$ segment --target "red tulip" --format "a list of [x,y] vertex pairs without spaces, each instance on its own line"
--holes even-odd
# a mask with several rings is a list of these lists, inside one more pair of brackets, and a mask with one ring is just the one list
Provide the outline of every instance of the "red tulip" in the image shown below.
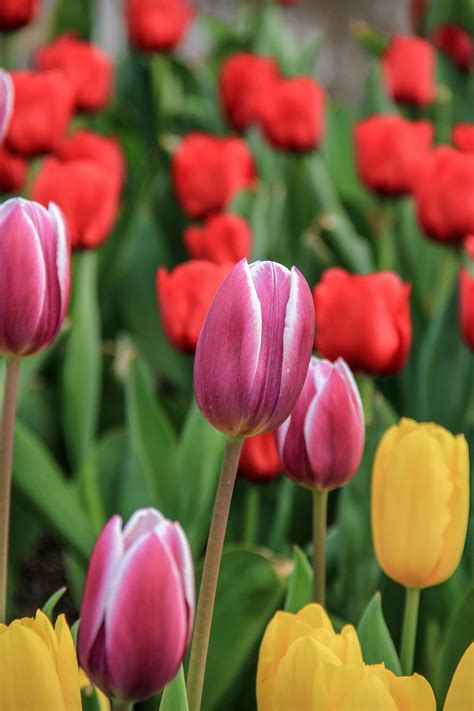
[[195,11],[192,5],[186,0],[126,0],[126,20],[128,31],[129,41],[136,49],[148,52],[173,50],[183,37],[187,30]]
[[43,204],[53,201],[60,206],[68,222],[73,248],[94,248],[106,239],[113,226],[118,209],[118,194],[116,186],[102,167],[92,160],[73,160],[65,163],[53,158],[44,161],[34,183],[32,192],[34,199]]
[[124,158],[122,149],[117,139],[100,135],[86,129],[76,131],[72,136],[66,138],[59,146],[56,152],[57,157],[66,162],[73,160],[85,159],[94,161],[106,171],[109,179],[116,185],[118,192],[122,187],[125,171]]
[[466,153],[474,153],[474,124],[470,123],[462,123],[457,125],[453,128],[452,135],[452,140],[457,149]]
[[316,314],[316,347],[322,356],[332,361],[341,356],[352,369],[378,374],[390,374],[399,371],[406,363],[411,343],[412,331],[409,297],[411,286],[402,282],[397,273],[385,272],[363,275],[353,275],[340,268],[332,268],[325,271],[322,279],[313,290]]
[[175,191],[183,209],[189,217],[199,218],[222,210],[240,190],[251,185],[255,178],[255,165],[251,154],[245,142],[241,138],[222,137],[201,133],[190,133],[182,141],[173,157],[172,176]]
[[163,328],[168,339],[176,348],[185,352],[194,352],[207,311],[218,288],[231,268],[231,264],[216,264],[212,262],[203,260],[191,260],[177,266],[170,273],[164,268],[158,268],[156,283],[158,304]]
[[252,237],[249,224],[239,215],[228,213],[221,213],[208,218],[203,227],[191,226],[186,229],[184,239],[189,255],[196,259],[205,259],[222,264],[236,262],[245,257],[249,257]]
[[445,242],[459,242],[470,234],[474,234],[474,155],[460,152],[448,146],[439,146],[434,151],[421,170],[415,189],[415,195],[418,221],[425,232],[434,239]]
[[21,155],[13,153],[5,146],[0,146],[0,192],[17,192],[21,190],[25,182],[27,169],[27,162]]
[[39,7],[39,0],[1,0],[0,5],[0,32],[9,31],[18,29],[29,23],[36,17]]
[[432,45],[427,41],[421,38],[406,36],[398,34],[393,36],[382,58],[382,67],[386,85],[389,92],[395,101],[422,106],[432,102],[435,95],[435,53]]
[[460,317],[461,330],[464,341],[474,351],[474,276],[471,275],[466,268],[460,270],[459,283]]
[[29,156],[52,152],[61,141],[72,115],[73,109],[73,94],[68,80],[61,71],[36,72],[24,70],[16,70],[11,72],[14,88],[14,108],[6,138],[7,146],[16,152]]
[[35,54],[35,64],[41,70],[59,69],[63,71],[70,83],[74,93],[75,105],[77,109],[88,111],[95,111],[101,109],[109,100],[112,88],[113,70],[111,59],[99,46],[79,38],[72,33],[65,33],[55,38],[53,42],[40,48]]
[[249,126],[256,120],[261,91],[271,82],[277,79],[279,75],[278,63],[272,58],[265,57],[249,52],[240,52],[229,57],[222,65],[219,84],[221,102],[233,127],[240,132]]
[[473,63],[474,57],[474,43],[469,33],[459,26],[454,24],[443,24],[437,28],[433,36],[433,43],[439,50],[447,55],[458,67],[462,71],[468,72]]
[[238,473],[240,477],[249,479],[255,482],[271,481],[278,477],[282,469],[276,445],[274,433],[269,432],[251,437],[247,437],[244,442],[239,462]]
[[431,149],[433,137],[433,125],[427,121],[408,121],[396,115],[377,115],[363,120],[355,126],[355,143],[358,175],[368,188],[386,195],[399,195],[410,192],[414,186],[419,168]]
[[291,79],[281,79],[268,84],[261,93],[258,109],[258,116],[264,134],[268,141],[277,148],[285,150],[308,151],[317,147],[322,140],[325,128],[325,95],[319,84],[313,78],[303,76]]

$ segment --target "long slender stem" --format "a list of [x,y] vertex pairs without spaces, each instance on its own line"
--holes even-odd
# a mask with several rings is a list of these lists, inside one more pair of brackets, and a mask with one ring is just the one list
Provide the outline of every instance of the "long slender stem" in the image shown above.
[[189,707],[189,711],[200,711],[201,701],[213,610],[221,559],[231,502],[243,439],[229,439],[227,443],[218,486],[210,529],[202,576],[193,637],[187,681],[187,690]]
[[124,701],[120,701],[115,699],[111,699],[110,702],[112,711],[131,711],[133,708],[133,703]]
[[5,622],[6,618],[7,578],[10,507],[13,443],[17,393],[21,360],[17,358],[7,358],[6,363],[6,369],[2,418],[0,428],[0,622]]
[[420,595],[420,590],[416,588],[410,588],[406,587],[406,593],[401,642],[400,658],[403,675],[411,675],[413,671],[414,658],[416,641],[418,615]]
[[258,532],[261,492],[259,485],[250,483],[247,488],[245,499],[243,537],[244,544],[254,544],[256,541]]
[[328,491],[314,489],[313,494],[313,600],[323,605],[325,604],[326,572],[326,538]]

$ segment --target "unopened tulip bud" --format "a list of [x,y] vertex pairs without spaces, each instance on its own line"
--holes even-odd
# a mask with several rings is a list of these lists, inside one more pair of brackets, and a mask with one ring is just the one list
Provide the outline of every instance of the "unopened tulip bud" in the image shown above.
[[22,356],[33,354],[47,347],[57,335],[65,316],[69,300],[70,284],[70,250],[64,218],[55,204],[51,202],[48,210],[37,203],[19,198],[14,198],[0,205],[0,354]]
[[299,395],[305,379],[311,354],[314,331],[314,313],[309,286],[299,271],[294,267],[290,270],[277,263],[268,261],[256,262],[250,265],[244,259],[236,264],[217,292],[206,316],[197,345],[194,374],[196,400],[206,419],[218,429],[230,436],[247,436],[273,430],[288,417]]
[[179,524],[165,519],[157,510],[149,508],[137,511],[122,530],[122,519],[118,516],[112,517],[99,536],[90,561],[83,600],[78,641],[78,652],[81,665],[93,683],[109,696],[122,701],[134,701],[152,696],[164,687],[176,674],[187,650],[192,630],[194,611],[194,579],[192,559],[188,542]]
[[0,69],[0,144],[6,134],[8,127],[13,107],[13,102],[14,94],[13,83],[8,73]]
[[359,393],[352,373],[341,357],[335,363],[312,357],[302,392],[290,416],[277,431],[276,435],[281,461],[288,476],[298,483],[308,487],[329,490],[343,485],[353,477],[359,467],[364,446],[364,417]]

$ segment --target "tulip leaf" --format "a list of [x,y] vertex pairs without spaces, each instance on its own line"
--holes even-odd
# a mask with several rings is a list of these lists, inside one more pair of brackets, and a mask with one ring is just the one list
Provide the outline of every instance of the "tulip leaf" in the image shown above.
[[185,682],[183,667],[181,664],[179,671],[175,677],[165,688],[163,692],[160,707],[160,711],[188,711],[188,705]]
[[474,622],[474,585],[466,593],[463,598],[454,610],[448,622],[444,637],[444,642],[440,659],[439,672],[436,686],[438,702],[444,701],[447,692],[453,675],[458,664],[465,651],[473,640]]
[[362,650],[364,661],[368,664],[375,664],[384,663],[386,667],[397,675],[401,675],[401,668],[399,659],[392,639],[383,615],[381,596],[378,591],[369,603],[359,623],[357,630]]
[[73,302],[71,312],[72,326],[67,339],[64,359],[62,388],[63,418],[64,433],[70,460],[75,469],[79,470],[85,462],[95,437],[99,410],[100,396],[101,368],[100,319],[97,300],[97,271],[96,254],[92,251],[76,254]]
[[57,604],[66,592],[67,588],[64,586],[59,588],[56,592],[52,594],[43,606],[42,610],[47,617],[52,621],[52,616],[55,608]]
[[293,571],[290,577],[286,599],[284,608],[289,612],[295,613],[312,601],[312,583],[313,573],[312,568],[304,552],[297,546],[295,546],[293,558],[294,564]]

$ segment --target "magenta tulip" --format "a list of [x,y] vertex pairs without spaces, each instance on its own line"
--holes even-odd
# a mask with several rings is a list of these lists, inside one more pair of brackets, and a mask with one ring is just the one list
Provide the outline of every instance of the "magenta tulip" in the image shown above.
[[351,371],[343,359],[339,358],[335,363],[312,357],[302,392],[290,416],[277,431],[276,436],[280,457],[285,471],[291,479],[307,487],[328,490],[342,486],[353,477],[359,467],[364,446],[364,415],[358,389]]
[[69,300],[70,284],[70,248],[64,219],[59,209],[54,203],[50,203],[48,210],[37,203],[19,198],[13,198],[0,206],[0,355],[26,356],[35,353],[47,347],[57,335],[65,316]]
[[178,523],[169,521],[153,508],[136,511],[122,531],[122,518],[114,515],[106,525],[97,541],[90,561],[82,604],[78,643],[79,661],[89,677],[105,694],[116,699],[130,702],[146,698],[158,692],[175,676],[184,657],[190,640],[194,613],[194,577],[191,553],[185,534]]
[[237,263],[218,290],[212,302],[201,330],[197,346],[194,373],[194,380],[196,400],[203,414],[211,424],[228,435],[236,437],[252,435],[273,430],[288,417],[301,391],[306,375],[314,337],[314,310],[310,289],[305,279],[295,267],[290,270],[277,263],[268,261],[256,262],[250,265],[244,259]]
[[2,141],[6,134],[13,108],[13,100],[14,94],[13,83],[9,74],[3,70],[0,69],[0,142]]

